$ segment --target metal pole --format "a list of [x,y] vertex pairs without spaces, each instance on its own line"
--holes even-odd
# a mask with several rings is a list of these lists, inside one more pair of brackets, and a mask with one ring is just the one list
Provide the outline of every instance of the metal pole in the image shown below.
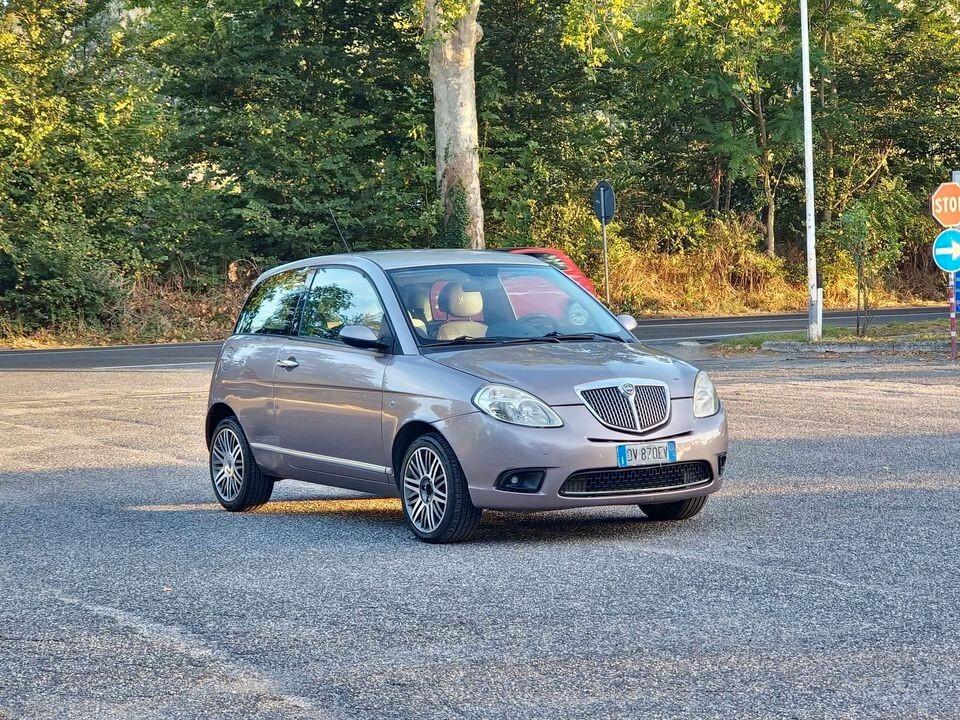
[[807,0],[800,0],[804,122],[805,189],[806,193],[806,238],[808,301],[808,340],[812,342],[820,340],[822,335],[822,323],[818,309],[817,267],[814,189],[813,143],[809,35],[809,17]]
[[[606,303],[609,307],[610,301],[610,285],[609,274],[608,251],[606,225],[606,221],[602,221],[603,252],[604,256],[604,272],[605,278],[604,283],[605,289]],[[602,193],[603,201],[603,209],[605,213],[605,193]]]
[[957,320],[956,316],[957,304],[956,273],[952,271],[949,276],[950,320],[951,348],[951,360],[956,362],[957,358]]

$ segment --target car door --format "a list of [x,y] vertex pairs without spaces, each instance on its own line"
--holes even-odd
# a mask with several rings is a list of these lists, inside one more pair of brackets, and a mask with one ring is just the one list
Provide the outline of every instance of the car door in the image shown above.
[[339,332],[346,325],[366,325],[382,338],[393,337],[380,297],[371,280],[359,269],[343,266],[317,267],[305,298],[297,336],[289,338],[281,349],[274,372],[274,400],[278,441],[295,478],[351,486],[344,478],[385,483],[390,481],[382,430],[382,388],[385,369],[392,355],[381,351],[351,347],[340,341]]
[[277,458],[271,454],[257,451],[257,446],[275,443],[276,430],[274,416],[273,376],[277,358],[287,337],[294,329],[302,298],[307,288],[309,272],[306,268],[282,272],[268,277],[253,288],[241,312],[233,334],[225,343],[220,355],[218,369],[216,374],[218,399],[231,407],[236,414],[249,442],[253,445],[258,462],[269,472],[278,472]]

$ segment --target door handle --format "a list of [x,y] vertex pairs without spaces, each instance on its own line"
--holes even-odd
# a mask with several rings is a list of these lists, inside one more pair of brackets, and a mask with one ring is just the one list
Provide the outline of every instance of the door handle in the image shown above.
[[299,362],[294,358],[292,357],[287,359],[281,360],[277,360],[276,364],[277,366],[287,370],[291,370],[299,366]]

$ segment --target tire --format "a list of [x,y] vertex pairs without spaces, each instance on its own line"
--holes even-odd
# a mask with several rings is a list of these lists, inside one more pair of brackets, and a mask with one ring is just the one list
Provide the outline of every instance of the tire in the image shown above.
[[[227,511],[238,512],[252,510],[268,502],[273,490],[274,478],[264,473],[256,462],[249,444],[239,423],[235,417],[231,416],[222,420],[214,430],[210,446],[209,467],[212,487],[218,501]],[[232,458],[238,458],[240,462],[233,462]],[[228,458],[227,462],[223,462],[223,458]]]
[[641,511],[650,519],[656,521],[680,521],[694,517],[702,511],[708,499],[708,495],[702,495],[675,502],[655,504],[639,504]]
[[465,541],[473,534],[480,522],[482,511],[472,504],[463,472],[451,446],[440,433],[427,433],[417,438],[406,451],[397,476],[404,516],[408,526],[417,538],[428,543],[452,543]]

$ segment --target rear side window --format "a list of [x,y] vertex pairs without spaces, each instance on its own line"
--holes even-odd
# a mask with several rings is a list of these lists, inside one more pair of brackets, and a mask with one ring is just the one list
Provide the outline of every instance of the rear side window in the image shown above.
[[531,255],[564,272],[570,269],[567,264],[562,258],[550,253],[530,253]]
[[280,273],[268,278],[255,287],[239,317],[234,334],[292,335],[300,300],[305,290],[305,283],[308,272],[307,268]]

